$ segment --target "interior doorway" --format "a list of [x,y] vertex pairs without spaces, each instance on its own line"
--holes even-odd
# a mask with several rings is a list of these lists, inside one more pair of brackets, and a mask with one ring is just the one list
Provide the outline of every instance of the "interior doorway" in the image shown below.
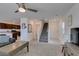
[[40,42],[48,42],[48,23],[44,23],[43,28],[41,34],[39,41]]

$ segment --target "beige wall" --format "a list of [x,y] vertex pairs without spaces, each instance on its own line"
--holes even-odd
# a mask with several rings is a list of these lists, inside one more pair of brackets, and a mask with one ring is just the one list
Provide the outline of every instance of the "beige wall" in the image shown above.
[[49,40],[48,38],[49,43],[58,43],[56,44],[60,43],[60,44],[64,42],[64,38],[63,40],[64,36],[63,30],[64,32],[64,30],[62,25],[64,21],[62,20],[65,20],[61,17],[57,17],[55,18],[49,19],[49,31],[48,29],[49,35],[48,36]]
[[33,20],[29,20],[29,24],[33,25],[32,26],[32,33],[29,34],[29,36],[30,36],[32,40],[37,40],[38,41],[39,40],[42,29],[43,25],[43,21],[36,19],[31,19]]

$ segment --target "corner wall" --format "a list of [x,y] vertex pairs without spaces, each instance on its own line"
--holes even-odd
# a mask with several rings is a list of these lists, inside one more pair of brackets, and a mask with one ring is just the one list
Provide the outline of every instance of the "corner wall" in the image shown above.
[[30,41],[30,39],[28,33],[28,19],[26,18],[21,18],[21,24],[20,22],[21,30],[20,28],[21,36],[21,40],[24,41]]
[[[71,42],[70,41],[71,38],[70,37],[71,32],[70,34],[71,30],[71,28],[79,27],[79,4],[75,4],[71,9],[66,15],[66,17],[67,17],[65,21],[66,25],[66,29],[65,28],[66,32],[66,37],[67,41]],[[70,26],[67,25],[68,23],[68,16],[71,15],[72,15],[72,25]]]
[[[21,40],[26,41],[39,41],[40,36],[41,34],[43,23],[43,21],[37,19],[33,19],[23,18],[21,20]],[[31,31],[33,31],[29,33],[28,30],[28,24],[32,25],[31,26]],[[25,23],[26,24],[26,28],[24,29],[22,29],[22,23]]]

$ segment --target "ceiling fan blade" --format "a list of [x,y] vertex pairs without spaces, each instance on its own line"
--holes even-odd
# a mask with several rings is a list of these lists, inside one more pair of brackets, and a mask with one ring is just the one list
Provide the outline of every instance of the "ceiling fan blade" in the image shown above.
[[15,3],[19,6],[17,7],[20,7],[20,3]]
[[[18,5],[18,9],[20,7],[20,3],[15,3]],[[15,11],[13,12],[15,13],[20,12],[17,10]]]
[[26,3],[22,3],[22,7],[25,9],[26,9],[25,4]]
[[16,10],[15,13],[19,12],[20,11]]
[[27,8],[26,9],[33,12],[38,12],[38,10]]

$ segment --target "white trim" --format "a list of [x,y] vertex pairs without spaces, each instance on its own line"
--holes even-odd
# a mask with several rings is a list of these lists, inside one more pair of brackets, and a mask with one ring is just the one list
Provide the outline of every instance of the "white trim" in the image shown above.
[[39,44],[40,37],[43,29],[44,23],[43,23],[41,31],[39,37],[37,41]]

